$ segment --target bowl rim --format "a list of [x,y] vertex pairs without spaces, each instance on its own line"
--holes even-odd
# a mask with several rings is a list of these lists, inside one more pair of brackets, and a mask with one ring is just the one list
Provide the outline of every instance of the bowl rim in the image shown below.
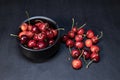
[[[31,49],[24,46],[19,42],[19,45],[23,48],[29,51],[35,51],[33,52],[43,51],[48,49],[54,46],[54,44],[55,46],[58,41],[60,36],[60,30],[58,30],[58,35],[55,41],[55,43],[45,48],[41,49]],[[30,20],[37,19],[37,18],[40,19],[44,19],[52,23],[57,27],[55,28],[59,28],[58,24],[52,19],[44,16],[34,16],[32,17],[31,17],[23,21],[22,23],[26,22]]]

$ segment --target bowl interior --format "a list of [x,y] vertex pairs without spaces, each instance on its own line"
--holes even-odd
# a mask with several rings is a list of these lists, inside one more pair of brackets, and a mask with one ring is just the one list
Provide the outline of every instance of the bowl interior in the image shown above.
[[[40,20],[44,22],[44,23],[48,23],[49,25],[50,26],[55,29],[59,28],[59,27],[54,20],[51,19],[47,17],[41,16],[35,16],[37,17],[32,17],[28,19],[27,18],[24,22],[28,24],[31,23],[29,24],[34,25],[36,22]],[[55,43],[54,44],[42,49],[32,49],[27,47],[23,45],[19,42],[21,47],[27,50],[32,51],[43,51],[48,49],[49,48],[50,48],[56,44],[59,39],[60,35],[60,31],[58,29],[58,34],[55,40]]]

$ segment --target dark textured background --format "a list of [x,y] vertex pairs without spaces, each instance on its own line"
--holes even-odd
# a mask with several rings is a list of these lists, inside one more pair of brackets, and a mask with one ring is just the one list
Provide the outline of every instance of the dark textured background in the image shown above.
[[[85,0],[0,0],[0,35],[1,33],[0,40],[0,80],[119,80],[120,78],[120,47],[119,49],[120,41],[120,36],[119,38],[120,30],[120,5],[119,1],[115,0],[112,1],[108,0],[98,0],[94,1],[90,0],[89,1]],[[20,25],[22,21],[26,19],[26,17],[25,10],[29,11],[30,16],[46,16],[51,18],[57,22],[59,26],[64,27],[65,27],[66,31],[70,29],[71,27],[71,18],[75,16],[75,19],[79,24],[80,25],[87,21],[88,27],[88,29],[90,25],[90,27],[98,30],[102,30],[104,32],[104,36],[103,38],[98,45],[101,47],[101,61],[97,64],[93,64],[88,68],[90,69],[85,69],[85,64],[81,70],[76,70],[72,69],[71,65],[71,61],[66,60],[66,57],[67,59],[69,53],[67,48],[62,44],[59,51],[56,56],[49,61],[44,63],[33,63],[27,60],[22,56],[21,55],[18,49],[16,39],[13,38],[9,36],[10,33],[14,33],[18,30],[18,26]]]

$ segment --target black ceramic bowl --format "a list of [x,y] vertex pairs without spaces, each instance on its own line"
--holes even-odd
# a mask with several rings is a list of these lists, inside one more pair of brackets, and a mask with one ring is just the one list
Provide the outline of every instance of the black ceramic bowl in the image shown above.
[[[34,62],[41,62],[45,61],[49,59],[54,55],[56,54],[59,48],[60,44],[59,37],[60,39],[60,31],[58,31],[58,35],[55,40],[55,43],[54,44],[43,49],[41,49],[37,50],[28,48],[23,45],[19,42],[20,46],[20,50],[23,55],[28,59]],[[36,20],[42,20],[43,22],[47,22],[48,24],[54,28],[59,28],[55,21],[49,18],[42,16],[34,16],[36,17],[32,17],[28,19],[27,19],[23,22],[28,23],[30,22],[30,24],[34,24]]]

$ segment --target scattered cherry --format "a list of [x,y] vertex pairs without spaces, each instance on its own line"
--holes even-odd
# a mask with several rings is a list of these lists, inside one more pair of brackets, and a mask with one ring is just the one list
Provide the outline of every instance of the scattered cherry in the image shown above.
[[72,39],[73,38],[75,37],[75,33],[73,31],[69,31],[68,33],[68,37]]
[[94,33],[93,30],[89,29],[91,30],[88,30],[86,34],[87,38],[91,38],[94,37]]
[[65,34],[64,36],[63,34],[62,41],[62,42],[66,42],[69,38],[67,34]]
[[90,57],[91,60],[86,66],[87,69],[91,63],[94,62],[98,62],[100,59],[100,55],[96,53],[92,53]]
[[83,36],[81,35],[76,35],[75,37],[75,41],[78,42],[83,40]]
[[71,56],[75,59],[79,57],[81,52],[81,51],[77,49],[73,49],[71,52]]
[[66,46],[69,47],[73,47],[74,45],[74,41],[73,41],[70,39],[69,38],[66,42]]
[[90,48],[91,52],[96,53],[98,53],[100,50],[99,46],[95,45],[92,45]]
[[93,44],[91,39],[86,39],[85,42],[85,46],[87,47],[91,47]]
[[73,61],[72,59],[72,67],[75,69],[80,69],[82,66],[82,61],[78,59],[74,59]]
[[79,49],[82,49],[84,47],[84,43],[82,42],[75,42],[75,47]]

